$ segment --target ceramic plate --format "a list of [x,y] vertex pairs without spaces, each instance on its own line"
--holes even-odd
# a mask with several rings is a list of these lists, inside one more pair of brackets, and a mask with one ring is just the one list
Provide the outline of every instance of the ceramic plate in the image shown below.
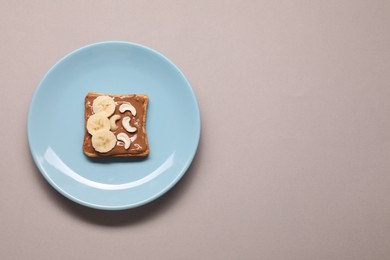
[[[199,109],[195,95],[189,83],[179,69],[169,60],[161,54],[147,47],[127,42],[103,42],[86,46],[67,55],[50,69],[37,88],[31,102],[28,118],[28,136],[31,153],[36,164],[43,176],[55,189],[68,198],[83,205],[98,209],[113,210],[126,209],[142,205],[156,199],[174,186],[187,170],[196,152],[200,135],[200,118]],[[98,92],[115,94],[130,93],[146,93],[149,97],[146,126],[150,148],[150,155],[144,159],[115,158],[100,160],[92,160],[85,156],[82,151],[84,128],[84,98],[87,92]]]

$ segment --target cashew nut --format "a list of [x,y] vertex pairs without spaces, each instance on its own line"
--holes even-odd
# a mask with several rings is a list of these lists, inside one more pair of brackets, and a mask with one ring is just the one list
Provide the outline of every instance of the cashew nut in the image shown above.
[[137,138],[137,134],[135,134],[130,138],[131,142],[134,142]]
[[122,124],[125,129],[129,132],[132,133],[137,131],[137,128],[135,127],[130,126],[130,122],[131,118],[129,117],[124,117],[122,120]]
[[119,111],[122,113],[123,113],[128,110],[129,111],[130,111],[133,116],[136,116],[136,110],[134,106],[133,106],[129,103],[125,103],[123,104],[119,107]]
[[127,134],[123,133],[119,133],[117,136],[117,140],[119,140],[123,142],[124,144],[124,148],[127,149],[130,147],[131,141],[131,140]]
[[116,126],[116,121],[120,119],[120,116],[118,115],[113,115],[110,119],[110,130],[113,131],[117,130],[118,128],[117,124]]

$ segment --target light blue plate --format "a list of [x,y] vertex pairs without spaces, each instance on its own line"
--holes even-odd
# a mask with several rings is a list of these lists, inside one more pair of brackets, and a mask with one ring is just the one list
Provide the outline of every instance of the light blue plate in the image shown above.
[[[34,161],[44,177],[55,189],[68,198],[83,205],[94,208],[108,210],[126,209],[142,205],[156,199],[174,186],[187,170],[197,150],[200,134],[200,112],[195,95],[189,83],[179,69],[169,60],[161,54],[147,47],[127,42],[102,42],[83,47],[67,55],[49,70],[34,93],[30,107],[28,118],[28,136],[30,148]],[[91,160],[84,155],[82,151],[84,128],[84,97],[89,91],[107,93],[146,93],[149,97],[146,126],[150,148],[150,155],[145,159],[130,160],[123,158],[104,160]]]

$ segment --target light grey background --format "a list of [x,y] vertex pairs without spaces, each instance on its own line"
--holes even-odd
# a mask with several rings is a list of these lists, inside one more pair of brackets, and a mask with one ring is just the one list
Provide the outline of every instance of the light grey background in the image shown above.
[[[0,153],[0,259],[239,259],[306,260],[321,259],[344,260],[366,259],[373,260],[390,260],[390,1],[345,0],[309,1],[297,0],[269,1],[0,1],[1,148]],[[47,70],[59,59],[69,52],[86,44],[107,40],[125,40],[147,45],[163,53],[177,64],[189,79],[199,100],[202,118],[202,136],[198,154],[191,168],[182,181],[164,197],[144,207],[122,212],[102,212],[79,206],[57,194],[41,177],[30,156],[26,134],[26,118],[33,91]]]

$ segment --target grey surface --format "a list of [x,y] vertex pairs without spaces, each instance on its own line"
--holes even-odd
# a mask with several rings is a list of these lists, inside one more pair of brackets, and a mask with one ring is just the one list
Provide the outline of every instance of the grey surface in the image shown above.
[[[188,1],[169,1],[1,1],[0,6],[0,88],[2,112],[0,162],[0,259],[248,259],[297,260],[330,259],[335,260],[376,259],[390,259],[390,11],[390,1]],[[157,49],[175,62],[189,79],[198,97],[202,118],[202,136],[198,155],[184,179],[167,195],[153,203],[138,209],[121,212],[102,212],[79,206],[58,195],[41,177],[32,160],[28,149],[26,133],[26,118],[31,97],[35,88],[48,69],[65,54],[84,45],[102,40],[123,40],[137,42]]]

